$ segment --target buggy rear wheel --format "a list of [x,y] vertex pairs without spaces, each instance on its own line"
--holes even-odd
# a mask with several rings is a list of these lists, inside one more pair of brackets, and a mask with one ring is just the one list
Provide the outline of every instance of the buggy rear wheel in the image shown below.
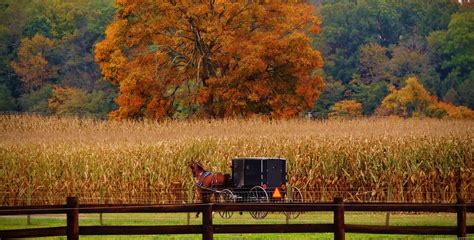
[[[248,197],[248,201],[251,203],[268,203],[269,201],[268,192],[267,194],[266,190],[259,186],[254,186],[249,192]],[[250,214],[254,219],[262,219],[266,217],[268,213],[267,211],[251,211]]]
[[[295,187],[291,187],[289,188],[290,192],[288,195],[287,202],[292,203],[303,203],[304,201],[302,193],[299,188]],[[300,212],[284,212],[288,219],[296,219],[302,213]]]
[[[220,203],[235,203],[235,196],[230,189],[223,189],[223,190],[219,192],[218,201]],[[233,213],[232,211],[220,211],[218,212],[221,217],[225,219],[229,219],[232,217]]]

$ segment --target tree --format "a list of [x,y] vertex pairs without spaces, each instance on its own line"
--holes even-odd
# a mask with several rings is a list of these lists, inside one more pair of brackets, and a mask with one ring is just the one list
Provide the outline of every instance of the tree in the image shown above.
[[[74,87],[83,89],[89,93],[103,93],[106,97],[115,96],[116,88],[101,83],[102,79],[98,66],[94,61],[93,45],[104,36],[104,30],[114,13],[113,0],[70,0],[66,1],[48,0],[4,0],[0,5],[0,85],[6,85],[13,97],[18,99],[22,109],[29,109],[33,106],[39,106],[40,111],[47,111],[45,102],[41,100],[39,104],[30,103],[28,99],[32,99],[44,93],[45,86],[53,84],[64,87]],[[107,109],[113,106],[107,101]]]
[[459,100],[459,96],[457,92],[452,88],[446,92],[445,98],[444,96],[444,101],[454,104],[458,104]]
[[364,115],[371,115],[376,109],[380,104],[384,98],[388,93],[388,86],[386,82],[382,81],[376,83],[365,85],[367,84],[361,84],[358,89],[358,90],[354,95],[354,99],[361,103],[363,107],[363,111]]
[[42,16],[37,16],[33,18],[27,23],[23,26],[22,35],[27,38],[31,38],[38,34],[44,36],[48,38],[52,38],[53,37],[51,32],[52,28],[50,22],[45,16],[41,15]]
[[98,88],[97,83],[101,78],[101,74],[97,64],[95,63],[94,58],[93,46],[99,40],[103,39],[105,27],[112,17],[114,12],[114,9],[110,0],[100,0],[102,1],[90,0],[86,1],[82,0],[72,0],[63,3],[51,10],[71,23],[66,24],[70,29],[64,28],[62,37],[58,43],[57,47],[60,54],[59,58],[61,62],[60,67],[60,79],[61,86],[65,87],[80,88],[88,92],[96,90],[103,90]]
[[336,1],[324,3],[320,11],[324,31],[315,38],[315,46],[323,53],[326,62],[324,66],[324,70],[326,74],[336,80],[340,80],[344,83],[348,83],[351,79],[353,74],[357,71],[359,59],[358,53],[360,46],[375,39],[368,34],[370,26],[367,10],[359,6],[353,1]]
[[448,55],[443,63],[443,68],[451,69],[455,68],[459,69],[461,73],[466,74],[470,73],[473,69],[474,63],[474,47],[472,43],[474,40],[474,11],[469,11],[461,12],[453,15],[448,27],[447,36],[441,50]]
[[466,88],[474,75],[474,47],[472,43],[474,40],[474,11],[470,10],[465,10],[453,15],[449,24],[447,31],[441,31],[433,32],[428,38],[429,46],[432,57],[435,61],[439,72],[441,72],[440,96],[447,97],[446,95],[450,89],[454,89],[459,95],[460,104],[473,107],[470,96],[472,96],[472,90]]
[[401,45],[394,47],[391,53],[392,57],[389,62],[390,80],[393,85],[400,86],[403,84],[403,80],[409,77],[416,76],[420,81],[432,94],[436,95],[440,94],[440,79],[434,68],[429,62],[428,56],[417,45],[411,48]]
[[378,114],[387,115],[397,115],[405,117],[418,116],[423,115],[425,110],[432,102],[432,98],[427,90],[418,81],[415,77],[410,77],[405,82],[405,86],[399,90],[392,87],[390,94],[384,98],[381,104],[377,110]]
[[78,114],[81,115],[101,115],[105,116],[107,112],[111,110],[110,107],[110,99],[107,99],[103,91],[95,91],[91,93],[88,93],[82,89],[65,87],[54,87],[52,96],[48,100],[48,108],[53,114],[58,115]]
[[459,93],[460,102],[472,109],[474,109],[474,71],[471,71],[471,73],[469,77],[462,83],[461,84],[458,89]]
[[351,119],[352,118],[361,117],[362,115],[362,105],[354,100],[343,100],[338,102],[331,107],[331,111],[329,115],[329,117],[334,118],[347,118]]
[[48,100],[53,94],[53,90],[51,86],[52,85],[46,85],[41,88],[41,89],[25,94],[22,95],[19,99],[19,104],[21,108],[22,111],[38,113],[50,113],[50,110],[48,108]]
[[435,0],[430,1],[416,0],[408,0],[406,1],[398,1],[395,6],[400,14],[400,20],[403,27],[403,36],[405,37],[414,34],[424,37],[428,36],[432,32],[447,29],[450,19],[452,14],[459,10],[459,5],[457,1]]
[[315,38],[315,46],[322,51],[326,61],[324,68],[326,75],[347,84],[352,80],[352,75],[357,74],[361,64],[359,51],[361,47],[369,43],[374,43],[386,48],[396,45],[412,36],[420,36],[422,40],[431,32],[435,31],[446,30],[452,14],[456,12],[459,8],[455,1],[437,0],[429,1],[413,0],[401,1],[379,0],[369,0],[359,1],[349,0],[329,1],[325,0],[322,5],[320,15],[322,19],[324,32]]
[[25,6],[31,1],[27,0],[3,0],[0,6],[0,84],[5,84],[10,91],[13,97],[18,97],[21,91],[20,87],[21,83],[19,77],[14,74],[14,71],[11,66],[11,61],[15,59],[20,42],[22,38],[22,26],[25,22],[27,18],[27,15],[25,11]]
[[390,75],[388,67],[389,59],[387,56],[388,49],[379,45],[375,43],[370,43],[361,47],[360,54],[360,69],[361,81],[367,84],[372,83],[376,83],[382,81],[386,81],[390,79]]
[[11,111],[16,109],[16,105],[15,100],[11,95],[11,93],[7,86],[3,84],[0,84],[0,111]]
[[313,72],[321,68],[323,63],[320,53],[311,47],[309,33],[315,34],[319,32],[319,19],[312,14],[314,9],[311,5],[297,1],[271,1],[263,3],[254,3],[254,1],[220,1],[208,0],[197,3],[189,1],[170,1],[152,2],[120,1],[115,19],[107,28],[105,40],[96,45],[95,57],[105,78],[120,86],[120,94],[117,100],[119,107],[111,116],[115,118],[139,118],[143,117],[159,119],[176,115],[178,106],[185,106],[190,115],[213,117],[224,117],[249,116],[253,114],[265,114],[274,117],[291,117],[313,106],[323,87],[323,80]]
[[393,87],[391,89],[391,93],[385,97],[382,103],[376,111],[377,115],[397,115],[405,117],[420,116],[425,116],[439,118],[465,118],[474,119],[474,111],[464,106],[456,106],[450,103],[438,101],[436,97],[431,96],[427,90],[419,83],[415,77],[411,77],[406,80],[403,88],[399,90]]
[[53,95],[49,98],[48,103],[48,107],[52,113],[59,115],[70,114],[76,113],[77,114],[83,114],[86,112],[84,106],[86,105],[87,97],[85,92],[79,89],[55,87],[53,90]]
[[25,92],[29,92],[37,90],[42,87],[45,83],[50,82],[57,76],[58,67],[49,63],[47,59],[54,45],[53,41],[41,35],[38,34],[30,39],[23,39],[18,54],[18,61],[12,63],[12,66],[15,71],[21,78]]
[[321,114],[327,116],[330,110],[330,107],[334,105],[337,102],[343,99],[344,97],[344,93],[346,90],[345,86],[339,81],[326,81],[322,92],[315,105],[315,107],[313,111],[318,114]]
[[450,103],[439,101],[441,102],[436,102],[429,106],[426,110],[427,115],[431,117],[442,118],[463,119],[474,119],[474,111],[464,106],[456,106]]

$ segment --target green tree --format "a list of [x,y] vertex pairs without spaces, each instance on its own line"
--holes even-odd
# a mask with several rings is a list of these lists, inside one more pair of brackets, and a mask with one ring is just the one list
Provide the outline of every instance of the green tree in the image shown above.
[[9,89],[14,97],[18,97],[21,91],[20,86],[21,85],[19,77],[16,76],[11,66],[11,61],[15,59],[22,35],[22,27],[25,23],[27,21],[28,15],[26,11],[26,6],[32,1],[26,0],[3,0],[0,6],[0,84],[5,84]]
[[50,113],[50,110],[48,108],[48,100],[53,94],[53,89],[50,85],[46,85],[39,89],[40,90],[29,92],[31,93],[23,94],[19,99],[19,104],[21,108],[22,111],[40,113]]
[[360,79],[364,84],[376,83],[382,81],[388,81],[391,77],[389,70],[389,66],[388,49],[376,43],[368,43],[370,44],[363,45],[360,50],[360,68],[359,66]]
[[[43,112],[47,111],[44,99],[46,91],[46,85],[53,84],[65,87],[73,87],[83,89],[98,99],[101,94],[107,99],[104,107],[93,106],[98,109],[112,109],[115,105],[109,101],[111,97],[116,96],[117,88],[103,82],[97,65],[94,61],[93,52],[95,43],[104,37],[104,30],[107,24],[111,20],[115,10],[113,0],[72,0],[68,1],[46,0],[37,0],[33,1],[23,0],[6,0],[0,6],[0,84],[5,84],[10,90],[14,97],[20,97],[18,101],[22,110],[29,111],[37,110]],[[36,105],[31,99],[42,99]]]
[[416,76],[431,93],[435,95],[440,95],[440,81],[439,76],[436,71],[434,67],[429,63],[428,55],[421,49],[415,46],[415,48],[410,48],[400,45],[393,48],[391,52],[392,57],[390,60],[389,66],[391,78],[391,83],[397,86],[401,86],[403,84],[403,80],[411,76]]
[[31,19],[23,26],[22,33],[23,37],[30,38],[38,34],[42,35],[48,38],[53,38],[52,32],[52,27],[49,20],[44,16],[40,15],[42,16],[37,16]]
[[472,85],[472,76],[474,76],[474,44],[471,43],[474,42],[474,11],[470,10],[466,10],[455,14],[452,17],[447,31],[440,31],[431,33],[428,39],[432,60],[435,62],[439,72],[441,73],[440,96],[446,97],[448,90],[453,89],[459,94],[460,103],[467,106],[472,106],[471,96],[473,91],[468,88]]
[[459,5],[455,1],[441,0],[423,1],[425,0],[408,0],[404,1],[398,1],[394,4],[400,14],[400,19],[403,30],[402,36],[408,37],[414,34],[424,37],[428,36],[432,32],[447,29],[452,14],[459,10]]
[[315,39],[315,46],[322,51],[326,61],[324,69],[326,75],[342,81],[347,84],[357,72],[360,62],[359,50],[364,44],[375,43],[385,47],[398,44],[402,41],[418,34],[423,40],[430,32],[447,29],[451,14],[455,13],[460,7],[453,1],[439,0],[429,1],[415,0],[401,1],[379,0],[368,0],[362,1],[345,0],[341,1],[323,1],[322,8],[319,13],[322,18],[324,32]]
[[16,105],[15,100],[11,95],[11,93],[7,86],[4,84],[0,84],[0,111],[11,111],[16,110]]
[[316,115],[317,114],[327,115],[330,111],[330,107],[336,103],[344,98],[344,92],[346,91],[346,87],[343,85],[341,81],[326,81],[322,92],[314,107],[313,111]]
[[363,115],[372,115],[373,113],[380,104],[384,98],[388,93],[388,84],[383,81],[371,84],[361,84],[358,89],[358,90],[354,95],[354,99],[361,103],[363,108]]
[[458,13],[453,15],[449,25],[446,38],[441,48],[441,52],[446,53],[445,58],[441,66],[446,69],[459,69],[462,74],[469,74],[473,70],[474,64],[474,44],[472,44],[474,41],[474,11],[471,10]]
[[359,55],[358,57],[359,47],[363,44],[377,40],[376,36],[367,33],[372,31],[371,20],[369,16],[368,9],[360,6],[354,1],[337,1],[333,2],[325,2],[322,6],[320,13],[322,20],[324,30],[315,40],[315,46],[322,52],[325,57],[325,61],[324,70],[327,76],[331,76],[333,79],[340,80],[347,84],[358,69]]
[[446,93],[443,100],[450,103],[454,104],[458,104],[459,102],[459,96],[456,90],[452,88],[446,92]]
[[472,109],[474,109],[474,71],[471,71],[471,73],[469,77],[462,83],[461,84],[458,89],[459,93],[459,99],[461,103],[467,106]]

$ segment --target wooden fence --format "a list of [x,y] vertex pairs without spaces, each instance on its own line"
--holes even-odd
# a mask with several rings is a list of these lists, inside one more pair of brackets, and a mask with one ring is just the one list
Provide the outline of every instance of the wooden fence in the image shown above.
[[[0,230],[0,239],[54,236],[66,236],[70,239],[78,239],[80,235],[126,235],[167,234],[202,234],[203,239],[213,239],[213,234],[229,233],[334,233],[334,239],[345,239],[345,233],[399,234],[457,235],[459,237],[465,237],[469,233],[474,233],[474,226],[467,226],[467,212],[474,212],[474,203],[467,204],[461,201],[456,204],[423,204],[401,203],[344,203],[341,198],[336,198],[334,202],[322,203],[275,203],[253,204],[248,203],[238,204],[222,204],[218,203],[198,204],[171,205],[80,205],[76,197],[68,197],[66,205],[11,207],[0,207],[0,215],[54,214],[67,214],[67,226],[35,229],[7,230]],[[79,213],[176,213],[179,212],[202,212],[202,225],[145,226],[79,226]],[[344,213],[349,211],[366,212],[452,212],[457,214],[457,226],[383,226],[344,224]],[[219,225],[213,224],[212,211],[255,211],[286,212],[290,211],[299,212],[331,211],[335,214],[333,224],[227,224]]]

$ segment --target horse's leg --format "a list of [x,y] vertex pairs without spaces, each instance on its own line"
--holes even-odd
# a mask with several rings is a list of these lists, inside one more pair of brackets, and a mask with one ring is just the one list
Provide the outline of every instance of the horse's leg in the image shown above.
[[[213,200],[214,204],[216,202],[218,202],[218,194],[216,192],[212,192],[214,193],[212,194],[214,198]],[[213,210],[212,215],[213,218],[215,214],[215,213]]]
[[[200,192],[202,203],[210,203],[211,201],[211,197],[213,193],[207,190],[203,189],[202,188]],[[197,212],[196,217],[197,219],[199,216],[200,212]]]
[[[195,202],[198,202],[199,201],[201,196],[202,196],[202,189],[197,189],[197,191],[195,193],[197,193],[197,195],[195,194],[195,196],[198,201]],[[199,216],[200,212],[198,212],[200,211],[196,212],[195,218],[199,218]]]

